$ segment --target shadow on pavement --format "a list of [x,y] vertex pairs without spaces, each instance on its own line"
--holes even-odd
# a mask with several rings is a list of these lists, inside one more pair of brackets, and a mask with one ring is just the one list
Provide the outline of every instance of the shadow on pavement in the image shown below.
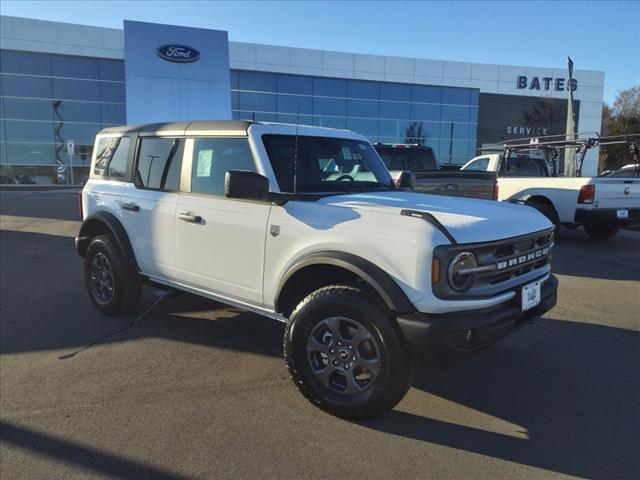
[[7,444],[67,463],[106,475],[111,478],[134,479],[154,479],[183,480],[190,478],[128,459],[85,446],[47,434],[37,432],[27,428],[19,426],[7,421],[0,421],[0,439]]
[[[415,440],[442,445],[565,474],[591,478],[634,478],[640,471],[640,413],[640,381],[638,375],[640,360],[640,332],[572,321],[542,319],[492,349],[452,369],[421,368],[415,380],[415,388],[523,427],[530,439],[521,439],[401,411],[402,406],[378,419],[358,424],[368,428]],[[82,262],[73,250],[73,239],[47,235],[2,231],[1,350],[3,354],[41,350],[76,349],[122,327],[126,323],[98,315],[87,297],[82,280]],[[105,341],[111,343],[151,337],[271,356],[280,356],[283,328],[281,324],[195,297],[184,295],[164,300],[145,319]],[[2,424],[2,439],[10,443],[78,463],[111,475],[140,477],[145,466],[27,430],[11,424]],[[588,266],[589,255],[598,255],[620,264],[613,267],[612,278],[630,279],[631,262],[637,262],[638,255],[623,241],[624,253],[611,260],[612,246],[582,243],[568,237],[559,244],[560,258],[555,258],[558,272],[571,276],[584,267],[570,265],[581,260]],[[148,292],[138,312],[148,307],[156,298]],[[151,476],[162,477],[167,472],[157,471]]]
[[521,426],[526,430],[529,440],[445,422],[395,410],[384,416],[361,424],[365,427],[420,441],[442,445],[565,474],[589,478],[637,478],[640,471],[640,410],[640,379],[637,368],[640,363],[640,333],[616,328],[550,319],[542,319],[505,342],[457,367],[447,370],[428,368],[421,369],[414,383],[415,388]]
[[[572,231],[563,228],[554,248],[552,266],[554,273],[587,278],[598,278],[612,280],[631,280],[640,281],[640,241],[634,239],[617,236],[608,240],[592,240],[581,231]],[[594,268],[595,263],[608,265],[606,269]]]
[[27,217],[31,217],[79,221],[80,217],[77,199],[79,188],[73,189],[66,189],[58,191],[47,190],[39,191],[0,191],[0,214]]

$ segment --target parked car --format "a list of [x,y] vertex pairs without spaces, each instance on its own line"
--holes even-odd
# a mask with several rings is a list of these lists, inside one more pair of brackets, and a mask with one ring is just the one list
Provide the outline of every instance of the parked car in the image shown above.
[[83,222],[76,241],[77,252],[84,258],[84,277],[89,296],[98,310],[107,315],[125,315],[136,307],[144,283],[189,292],[286,323],[283,352],[292,378],[299,391],[315,406],[342,417],[370,418],[394,407],[410,388],[415,357],[446,364],[488,347],[552,308],[556,304],[557,281],[551,273],[551,251],[554,243],[552,223],[537,211],[520,205],[418,194],[398,189],[370,143],[360,135],[344,130],[243,121],[218,121],[115,127],[102,130],[96,138],[90,178],[82,191]]
[[640,177],[640,164],[629,164],[624,166],[619,169],[610,171],[602,172],[599,176],[610,177]]
[[460,172],[460,165],[453,167],[447,164],[438,166],[432,147],[415,144],[384,144],[376,143],[374,147],[389,170],[397,184],[402,171],[411,171],[415,179],[413,190],[422,193],[495,200],[497,199],[497,183],[496,174],[488,172]]

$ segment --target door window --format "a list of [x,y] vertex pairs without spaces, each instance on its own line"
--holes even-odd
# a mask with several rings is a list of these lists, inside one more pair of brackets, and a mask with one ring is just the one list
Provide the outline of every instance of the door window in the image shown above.
[[184,140],[171,138],[143,138],[140,144],[136,174],[136,185],[140,188],[159,190],[175,191],[179,190],[180,178],[180,174],[184,144]]
[[224,189],[225,173],[229,170],[242,170],[256,172],[256,167],[246,138],[200,138],[195,140],[192,164],[191,192],[198,193],[224,196]]

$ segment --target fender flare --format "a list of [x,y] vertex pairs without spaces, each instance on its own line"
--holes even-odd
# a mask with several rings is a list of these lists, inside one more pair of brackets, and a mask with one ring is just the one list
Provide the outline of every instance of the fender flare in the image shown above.
[[129,239],[125,229],[116,216],[108,212],[100,211],[87,217],[83,222],[76,240],[76,250],[81,257],[85,257],[84,256],[91,240],[95,235],[91,234],[92,229],[98,224],[104,225],[114,237],[129,267],[136,272],[140,271]]
[[275,305],[279,304],[282,291],[290,278],[299,271],[306,267],[314,265],[329,265],[342,268],[360,277],[370,285],[382,299],[390,310],[399,313],[410,313],[415,312],[415,308],[405,293],[390,275],[372,262],[352,254],[339,251],[321,251],[304,256],[293,264],[285,273],[279,282],[275,299]]

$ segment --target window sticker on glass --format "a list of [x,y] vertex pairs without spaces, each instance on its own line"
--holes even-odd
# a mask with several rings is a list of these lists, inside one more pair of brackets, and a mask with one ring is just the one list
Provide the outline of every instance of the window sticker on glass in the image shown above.
[[213,154],[213,150],[209,149],[210,150],[199,150],[198,155],[196,173],[196,177],[207,177],[211,176],[211,171]]

